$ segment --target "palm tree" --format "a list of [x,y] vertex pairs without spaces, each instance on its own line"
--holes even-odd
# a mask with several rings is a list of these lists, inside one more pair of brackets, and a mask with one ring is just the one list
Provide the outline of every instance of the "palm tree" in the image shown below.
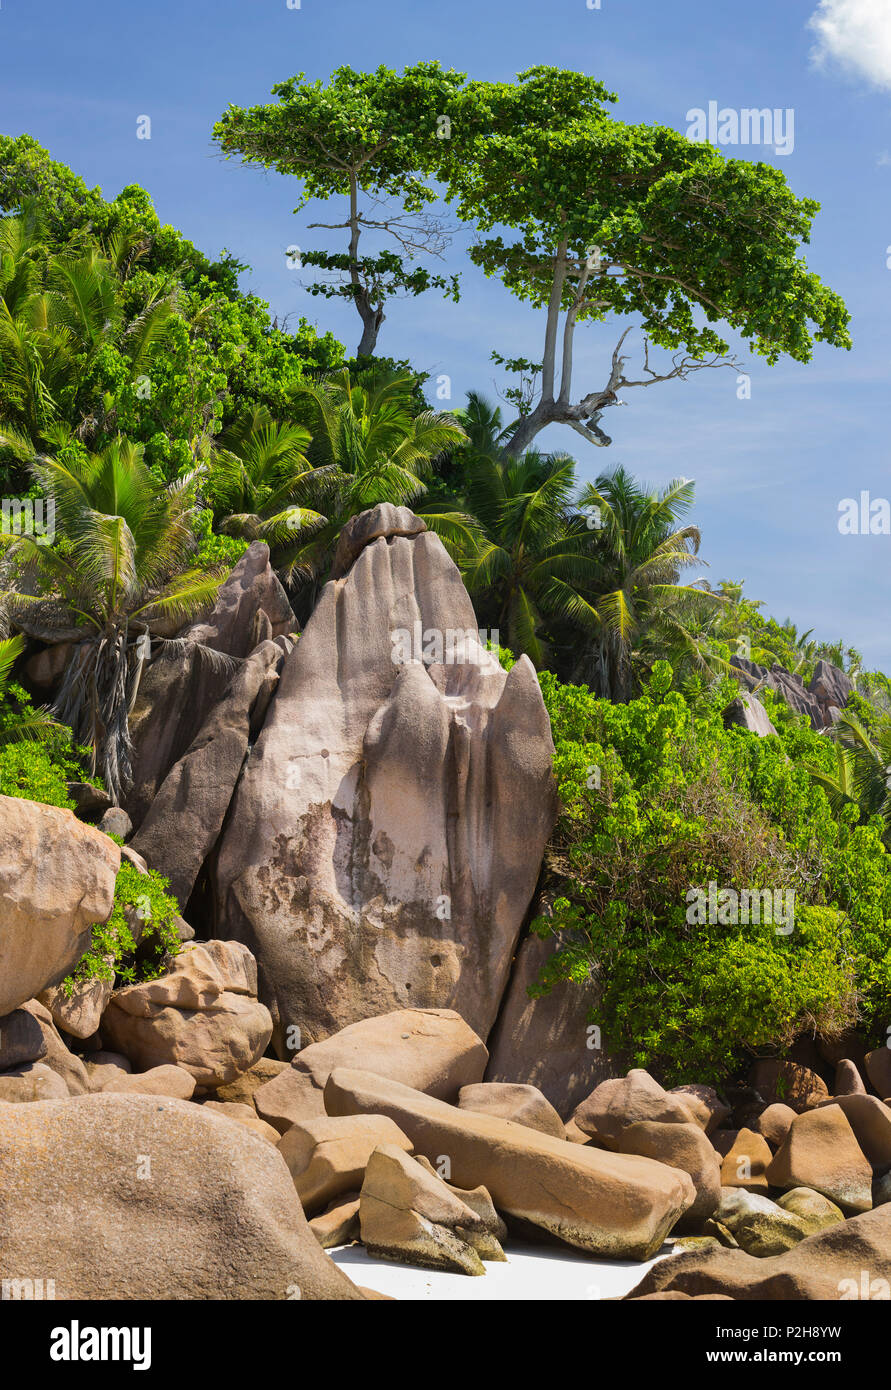
[[[513,651],[527,654],[538,669],[544,666],[553,652],[549,619],[563,615],[580,597],[583,586],[593,583],[597,565],[587,549],[585,528],[579,520],[570,518],[575,487],[575,463],[569,456],[540,454],[534,450],[513,458],[499,450],[494,432],[500,423],[497,410],[487,417],[493,426],[487,447],[482,429],[475,429],[477,447],[466,461],[464,503],[481,531],[478,542],[459,562],[467,586],[482,616],[503,635]],[[477,423],[484,423],[482,412],[476,411]]]
[[[78,455],[64,463],[46,456],[32,463],[32,475],[55,505],[56,545],[43,543],[31,536],[22,536],[9,549],[9,562],[20,566],[17,585],[0,596],[17,626],[29,632],[33,614],[44,633],[54,628],[73,638],[74,644],[53,712],[73,729],[76,741],[92,749],[93,772],[99,766],[108,790],[117,803],[131,776],[128,717],[136,697],[144,662],[150,652],[152,621],[165,618],[182,624],[213,600],[223,576],[189,567],[195,543],[192,528],[194,474],[160,487],[143,461],[143,447],[119,436],[99,453]],[[35,580],[39,592],[27,592]]]
[[[312,577],[316,586],[329,563],[338,534],[350,516],[384,502],[410,506],[455,552],[471,543],[473,523],[450,498],[422,504],[439,458],[466,443],[463,429],[452,415],[428,410],[417,413],[413,398],[416,379],[412,373],[373,368],[351,375],[346,368],[296,387],[292,400],[294,414],[312,435],[306,454],[322,489],[319,505],[326,504],[325,523],[299,538],[282,570],[288,582],[297,576]],[[308,496],[320,496],[313,478],[306,478]]]
[[70,421],[80,415],[76,436],[90,442],[99,430],[114,429],[114,416],[105,400],[82,398],[98,353],[109,344],[121,350],[132,380],[144,373],[163,346],[167,329],[180,304],[180,283],[170,275],[135,297],[135,306],[121,290],[151,242],[138,232],[115,236],[104,246],[94,242],[53,253],[47,248],[38,212],[29,204],[19,215],[0,218],[0,357],[5,368],[0,391],[0,458],[21,474],[27,471],[30,459],[40,450],[57,451],[73,436]]
[[[61,727],[45,710],[28,708],[23,712],[17,712],[13,721],[4,727],[0,725],[0,748],[13,743],[45,739],[57,733]],[[25,638],[20,634],[0,641],[0,706],[6,697],[13,666],[24,650]]]
[[856,716],[844,711],[831,732],[835,742],[836,767],[830,773],[809,764],[807,769],[811,776],[825,791],[836,814],[847,804],[858,805],[863,821],[879,814],[885,822],[884,841],[891,848],[891,724],[884,722],[875,737],[871,737]]
[[693,482],[677,478],[659,492],[637,483],[621,466],[583,488],[579,500],[580,513],[592,522],[590,549],[597,562],[597,578],[591,589],[576,596],[566,593],[562,607],[565,615],[592,639],[577,667],[577,677],[587,680],[603,697],[622,702],[631,697],[637,668],[646,667],[654,654],[676,663],[682,661],[703,674],[713,675],[717,667],[707,642],[696,637],[695,620],[724,601],[698,584],[679,584],[680,572],[698,563],[700,534],[696,526],[679,524],[693,503]]
[[[280,555],[282,545],[292,549],[298,536],[304,538],[325,524],[327,516],[317,508],[331,499],[334,489],[334,469],[313,468],[305,455],[312,436],[305,427],[295,424],[279,424],[262,405],[241,418],[221,434],[212,450],[208,481],[204,491],[220,517],[219,530],[252,541],[259,539],[270,544],[275,565],[288,564],[289,555]],[[300,505],[312,500],[317,506]]]

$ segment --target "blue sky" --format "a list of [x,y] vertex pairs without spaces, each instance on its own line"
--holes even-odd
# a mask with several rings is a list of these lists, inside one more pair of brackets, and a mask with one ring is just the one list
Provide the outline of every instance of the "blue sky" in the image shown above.
[[[657,485],[680,474],[697,480],[696,508],[710,579],[736,578],[776,616],[860,647],[868,665],[891,671],[891,535],[839,535],[838,506],[843,497],[891,497],[891,320],[891,5],[888,0],[823,0],[812,28],[819,0],[750,0],[744,8],[696,0],[601,0],[600,10],[576,0],[307,0],[296,10],[284,0],[79,0],[0,0],[0,132],[31,134],[110,198],[129,182],[147,187],[160,214],[212,256],[225,246],[253,268],[242,284],[260,294],[280,316],[302,314],[355,348],[358,321],[351,307],[309,297],[285,259],[287,245],[312,245],[311,213],[292,214],[298,190],[294,181],[220,160],[211,144],[211,125],[227,105],[260,103],[274,83],[298,72],[324,78],[338,65],[395,67],[431,58],[481,77],[504,79],[537,62],[585,70],[619,94],[618,117],[686,128],[689,109],[764,107],[794,110],[794,151],[784,156],[752,147],[729,148],[728,154],[776,161],[796,192],[822,202],[807,255],[809,266],[844,297],[853,315],[854,351],[818,348],[811,365],[751,363],[751,399],[738,400],[736,374],[726,370],[627,393],[627,408],[606,413],[612,449],[596,450],[565,429],[553,426],[540,442],[575,453],[583,480],[618,462]],[[379,349],[451,378],[455,406],[471,387],[494,393],[491,351],[540,358],[542,319],[472,268],[462,253],[470,237],[460,229],[448,259],[464,272],[465,297],[457,306],[430,296],[391,305]],[[601,384],[619,329],[611,323],[579,330],[575,383],[585,389]],[[137,140],[137,116],[151,116],[151,140]]]

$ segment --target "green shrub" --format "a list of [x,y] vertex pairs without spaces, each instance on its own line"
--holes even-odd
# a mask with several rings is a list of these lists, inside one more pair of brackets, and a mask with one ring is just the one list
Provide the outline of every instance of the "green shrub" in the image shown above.
[[[671,668],[659,661],[641,699],[614,705],[544,673],[539,679],[552,722],[562,814],[546,859],[548,912],[533,925],[540,936],[559,933],[560,947],[533,993],[545,993],[557,979],[583,980],[593,973],[602,991],[597,1018],[608,1044],[629,1050],[635,1065],[653,1066],[672,1084],[731,1073],[748,1053],[783,1050],[803,1031],[831,1036],[858,1019],[877,1036],[891,1014],[891,861],[882,844],[879,823],[855,827],[856,811],[833,818],[826,795],[812,781],[802,763],[834,758],[831,745],[796,719],[765,740],[722,725],[721,711],[736,687],[722,683],[690,701],[673,689]],[[695,921],[688,893],[712,883],[719,889],[795,893],[794,925],[788,933],[773,924]]]
[[17,727],[29,723],[34,711],[30,698],[20,686],[12,684],[5,687],[0,698],[0,795],[28,799],[59,807],[72,809],[74,805],[68,795],[66,782],[88,780],[101,787],[101,780],[86,773],[88,750],[75,746],[70,729],[60,727],[38,738],[29,738],[19,742],[5,740]]
[[[113,981],[118,986],[156,978],[163,973],[180,946],[178,928],[179,904],[168,892],[169,881],[153,871],[143,874],[125,859],[116,877],[114,909],[107,923],[93,926],[92,945],[72,973],[63,983],[66,994],[71,995],[77,986],[96,978]],[[135,914],[143,923],[140,941],[136,941],[131,920]]]

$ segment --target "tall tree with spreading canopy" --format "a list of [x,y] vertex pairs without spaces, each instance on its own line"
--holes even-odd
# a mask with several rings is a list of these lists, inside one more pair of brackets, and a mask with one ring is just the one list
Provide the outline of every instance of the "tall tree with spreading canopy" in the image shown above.
[[[278,170],[302,180],[303,196],[294,211],[299,212],[309,200],[344,199],[342,221],[309,224],[312,229],[347,232],[347,251],[300,250],[300,264],[317,267],[332,277],[309,284],[309,293],[352,300],[363,325],[357,356],[374,355],[387,300],[398,294],[416,296],[434,287],[457,300],[457,277],[435,274],[415,261],[421,254],[440,258],[449,240],[444,222],[428,210],[438,196],[422,174],[433,165],[436,147],[450,135],[448,111],[464,78],[462,74],[446,72],[436,62],[415,64],[400,75],[381,66],[373,73],[359,73],[346,66],[336,70],[327,84],[305,81],[302,73],[272,88],[278,102],[244,109],[231,104],[214,128],[214,138],[227,158],[238,153],[244,162]],[[360,253],[360,240],[365,232],[377,236],[386,246],[375,254]]]
[[[451,139],[440,143],[439,173],[460,217],[488,234],[470,250],[471,259],[518,297],[546,311],[539,396],[517,422],[507,448],[519,455],[549,423],[565,423],[597,447],[612,443],[600,424],[604,410],[619,404],[621,390],[684,378],[701,369],[733,363],[720,324],[743,336],[750,350],[773,364],[783,355],[807,363],[816,341],[849,348],[849,316],[842,300],[813,274],[799,254],[820,205],[792,193],[782,172],[768,165],[729,158],[664,126],[623,124],[612,117],[606,106],[617,99],[599,82],[585,74],[538,66],[520,74],[516,82],[468,82],[450,105]],[[573,381],[575,331],[581,322],[598,323],[613,315],[641,315],[645,342],[641,370],[629,374],[623,349],[631,326],[621,334],[601,383],[577,388]],[[668,361],[651,364],[650,345],[670,350]]]

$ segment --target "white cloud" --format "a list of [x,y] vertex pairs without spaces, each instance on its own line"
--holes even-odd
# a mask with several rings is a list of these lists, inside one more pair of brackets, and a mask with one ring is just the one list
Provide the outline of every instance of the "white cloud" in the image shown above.
[[865,78],[875,86],[891,89],[891,3],[887,0],[822,0],[808,23],[818,37],[811,55],[820,66],[833,59],[851,74]]

